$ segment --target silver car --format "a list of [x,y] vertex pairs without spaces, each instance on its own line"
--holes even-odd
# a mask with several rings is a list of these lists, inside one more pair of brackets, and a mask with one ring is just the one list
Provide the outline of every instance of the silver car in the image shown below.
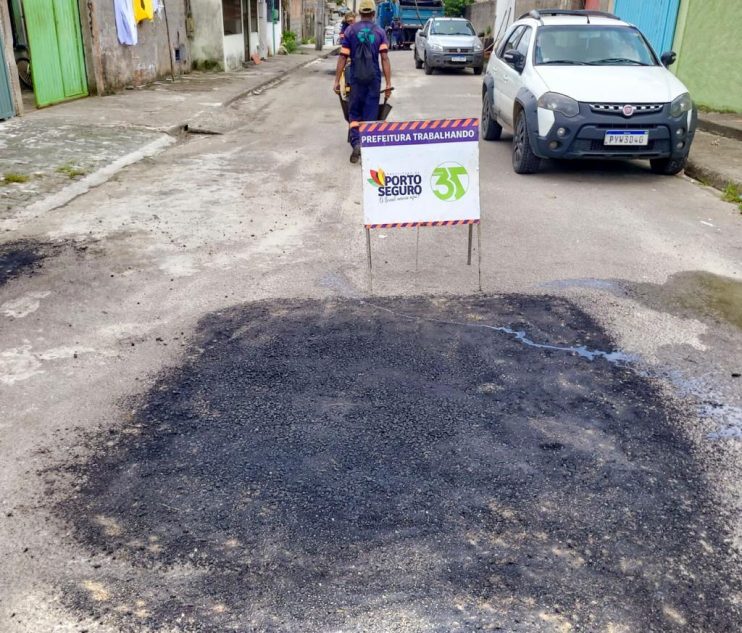
[[416,69],[424,68],[426,74],[431,75],[436,68],[472,68],[474,73],[479,76],[482,72],[484,63],[484,54],[482,42],[477,36],[470,22],[462,18],[445,18],[438,17],[429,19],[423,28],[416,33],[413,52]]

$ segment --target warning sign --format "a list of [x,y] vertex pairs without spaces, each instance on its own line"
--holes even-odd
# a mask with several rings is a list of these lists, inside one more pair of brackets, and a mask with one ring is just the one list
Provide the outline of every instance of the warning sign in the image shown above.
[[474,224],[480,221],[479,186],[479,119],[470,118],[399,122],[363,123],[360,128],[362,153],[364,200],[364,223],[367,228],[379,228]]

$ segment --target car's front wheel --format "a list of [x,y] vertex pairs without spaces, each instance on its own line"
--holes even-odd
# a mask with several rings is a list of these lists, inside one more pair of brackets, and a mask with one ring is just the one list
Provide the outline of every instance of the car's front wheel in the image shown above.
[[533,151],[530,144],[526,115],[524,111],[520,110],[517,117],[513,142],[512,162],[514,171],[519,174],[532,174],[536,172],[540,165],[540,159]]
[[434,70],[432,66],[430,64],[428,60],[426,54],[424,62],[424,71],[426,75],[432,75]]
[[423,67],[423,64],[418,55],[416,46],[414,46],[413,57],[414,55],[415,68],[419,70]]
[[686,167],[687,161],[687,157],[675,158],[653,159],[650,160],[650,166],[653,173],[664,175],[676,175]]
[[483,99],[481,122],[481,131],[483,139],[490,141],[496,141],[500,139],[502,131],[502,128],[498,122],[494,118],[492,110],[492,101],[488,92],[485,92]]
[[473,71],[474,75],[481,75],[483,71],[483,66],[475,66],[477,67],[473,67]]

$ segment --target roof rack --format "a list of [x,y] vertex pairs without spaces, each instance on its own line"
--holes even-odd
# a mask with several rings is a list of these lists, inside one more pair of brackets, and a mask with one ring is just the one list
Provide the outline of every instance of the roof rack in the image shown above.
[[609,12],[586,10],[572,10],[550,9],[543,9],[541,10],[532,10],[520,16],[518,19],[523,19],[529,17],[542,21],[542,16],[572,16],[585,17],[589,24],[589,17],[600,17],[618,20],[621,18]]

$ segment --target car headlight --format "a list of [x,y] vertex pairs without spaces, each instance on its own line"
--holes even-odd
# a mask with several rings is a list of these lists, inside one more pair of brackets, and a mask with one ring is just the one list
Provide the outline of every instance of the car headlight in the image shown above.
[[579,112],[579,105],[577,101],[563,94],[552,92],[546,92],[539,98],[537,103],[538,107],[562,113],[568,117],[575,117]]
[[676,118],[681,116],[691,110],[693,105],[689,93],[683,93],[674,99],[671,104],[670,111],[670,115]]
[[481,51],[483,48],[481,41],[477,40],[474,43],[473,50],[479,52],[477,51]]
[[431,50],[441,52],[439,51],[443,51],[443,46],[440,44],[435,43],[431,43],[430,46]]

